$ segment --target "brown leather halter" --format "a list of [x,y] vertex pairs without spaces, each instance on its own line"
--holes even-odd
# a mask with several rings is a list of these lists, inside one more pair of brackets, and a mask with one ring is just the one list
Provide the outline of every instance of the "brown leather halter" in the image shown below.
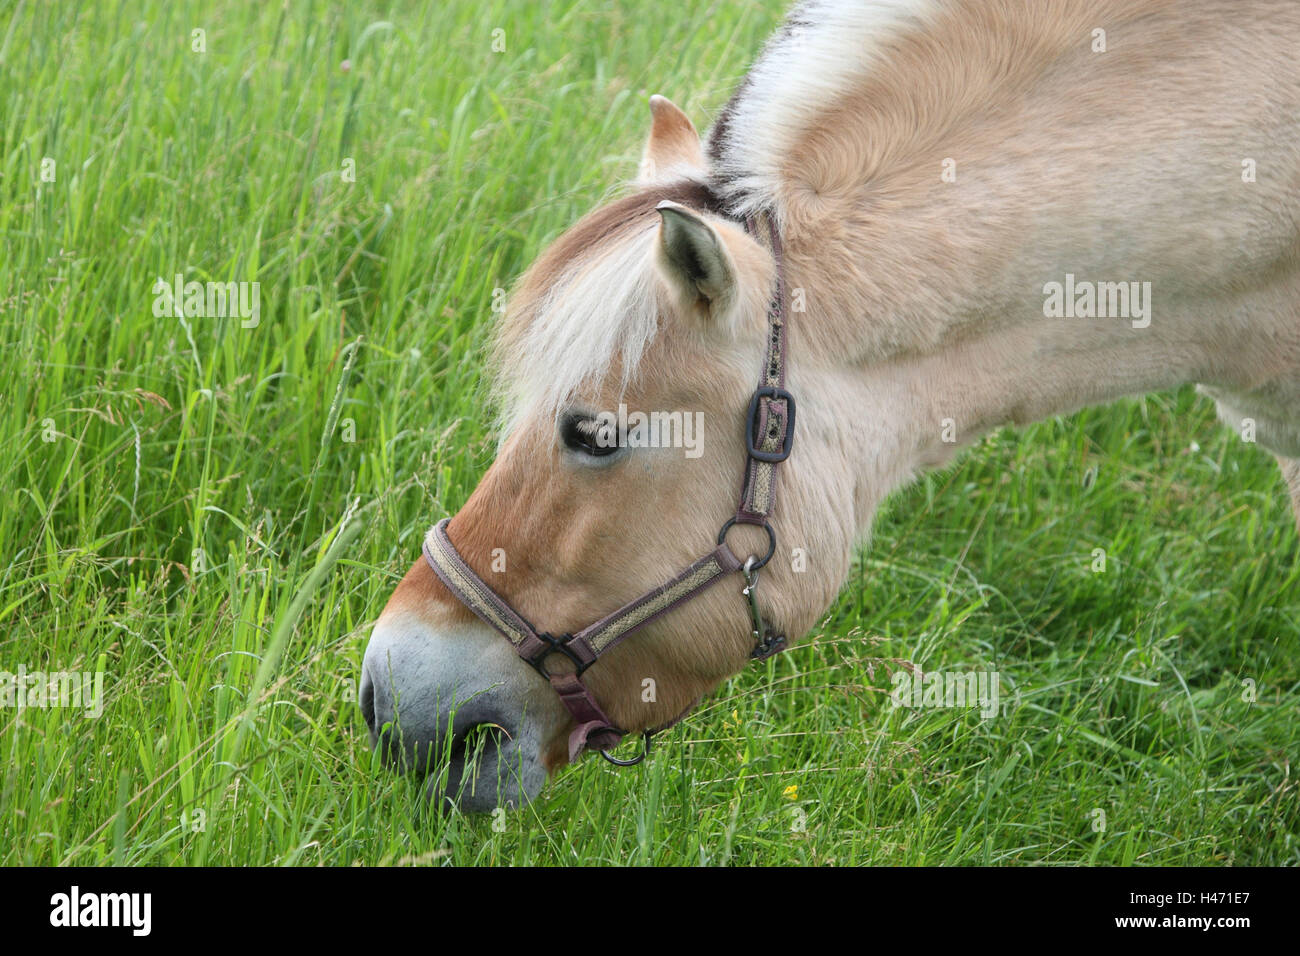
[[[774,632],[761,615],[756,596],[758,570],[768,563],[776,551],[776,535],[768,520],[775,503],[776,466],[790,455],[794,434],[795,400],[785,387],[786,360],[785,291],[779,235],[769,214],[759,214],[745,220],[746,231],[760,242],[766,238],[776,263],[776,284],[768,312],[768,332],[763,373],[749,403],[745,426],[747,457],[742,493],[736,513],[721,526],[716,548],[668,581],[578,632],[557,637],[537,630],[479,577],[456,551],[446,532],[450,518],[442,519],[427,535],[422,548],[426,560],[451,593],[479,617],[511,642],[519,656],[548,680],[577,724],[569,739],[569,757],[572,762],[583,749],[597,750],[612,763],[624,766],[639,763],[649,753],[652,736],[682,720],[695,705],[665,725],[644,732],[644,750],[632,760],[617,759],[608,753],[627,733],[613,725],[582,680],[582,674],[605,653],[646,624],[696,596],[732,572],[743,574],[755,646],[750,657],[759,661],[783,650],[786,636]],[[735,523],[758,525],[766,530],[770,546],[762,558],[752,555],[742,563],[726,545],[726,534]],[[552,673],[545,661],[555,654],[568,658],[575,669]]]

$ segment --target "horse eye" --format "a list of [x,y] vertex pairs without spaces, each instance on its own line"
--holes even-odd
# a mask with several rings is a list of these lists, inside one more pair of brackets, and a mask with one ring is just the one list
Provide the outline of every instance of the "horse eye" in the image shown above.
[[568,414],[560,422],[560,436],[565,446],[574,451],[594,457],[602,457],[618,451],[619,447],[616,436],[612,442],[609,435],[601,431],[600,424],[595,418],[578,414]]

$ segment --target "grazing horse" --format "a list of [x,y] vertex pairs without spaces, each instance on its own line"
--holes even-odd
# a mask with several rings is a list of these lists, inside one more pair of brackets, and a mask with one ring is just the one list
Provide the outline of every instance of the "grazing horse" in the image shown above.
[[[1196,383],[1217,402],[1221,419],[1278,455],[1300,516],[1300,4],[1285,0],[812,0],[795,7],[701,141],[690,119],[664,97],[651,97],[652,125],[634,191],[586,216],[543,251],[514,290],[494,353],[502,436],[497,457],[461,511],[436,527],[376,622],[365,657],[360,704],[386,757],[429,774],[428,794],[472,810],[523,802],[584,749],[607,749],[623,735],[668,725],[781,633],[797,641],[834,601],[884,496],[994,427],[1027,423],[1126,395]],[[674,441],[655,443],[643,423],[656,416]],[[498,728],[470,761],[466,741]]]

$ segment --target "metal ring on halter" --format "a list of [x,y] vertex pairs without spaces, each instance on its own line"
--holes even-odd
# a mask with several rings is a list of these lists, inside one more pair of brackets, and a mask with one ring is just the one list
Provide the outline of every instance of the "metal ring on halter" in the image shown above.
[[639,764],[647,757],[651,750],[652,732],[647,730],[643,732],[643,750],[639,755],[632,759],[622,759],[612,756],[607,750],[600,750],[599,753],[605,760],[614,765],[622,767],[633,766]]
[[[774,529],[764,520],[762,523],[756,525],[766,530],[769,540],[769,547],[765,556],[750,568],[755,571],[765,566],[774,555],[776,548],[776,538]],[[717,545],[722,545],[730,528],[737,523],[738,518],[732,517],[725,522],[720,531],[717,540]],[[746,524],[753,524],[751,521]]]

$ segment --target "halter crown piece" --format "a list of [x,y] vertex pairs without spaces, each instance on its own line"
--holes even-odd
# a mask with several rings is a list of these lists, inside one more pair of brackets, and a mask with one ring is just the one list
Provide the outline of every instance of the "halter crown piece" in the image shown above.
[[[447,535],[448,517],[431,529],[423,542],[423,556],[449,591],[478,617],[509,640],[519,656],[549,682],[577,724],[569,739],[570,762],[584,749],[597,750],[612,763],[625,766],[641,762],[649,752],[652,736],[682,720],[694,706],[665,725],[644,732],[644,749],[636,758],[624,761],[607,753],[628,733],[612,724],[582,680],[582,676],[600,657],[644,625],[693,598],[731,573],[740,573],[747,584],[741,592],[748,602],[749,624],[755,644],[750,658],[760,661],[786,648],[786,636],[775,632],[763,618],[756,597],[758,570],[768,563],[776,551],[776,533],[767,520],[775,505],[776,466],[790,455],[794,436],[795,400],[785,386],[787,336],[784,317],[785,288],[779,234],[769,213],[760,213],[745,219],[746,233],[770,247],[776,264],[776,282],[768,313],[768,333],[762,375],[749,403],[745,424],[746,467],[738,511],[721,526],[716,548],[667,582],[576,633],[556,636],[537,630],[479,577],[460,556]],[[769,544],[766,554],[741,561],[726,545],[727,532],[737,523],[761,526],[767,533]],[[555,655],[569,659],[574,669],[553,672],[546,663]]]

